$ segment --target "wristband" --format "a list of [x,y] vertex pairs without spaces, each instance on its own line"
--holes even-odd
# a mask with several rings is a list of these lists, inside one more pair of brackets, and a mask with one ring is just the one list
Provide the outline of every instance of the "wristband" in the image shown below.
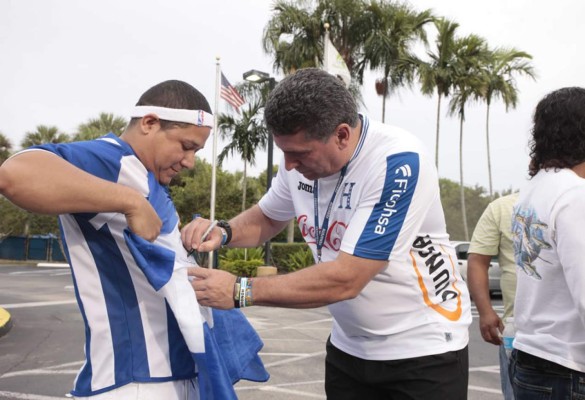
[[234,291],[233,295],[234,301],[234,307],[236,308],[240,308],[240,297],[241,281],[242,277],[237,277],[234,286]]
[[[234,308],[241,308],[248,307],[253,305],[252,292],[252,278],[242,277],[238,277],[236,283],[234,290]],[[238,279],[239,281],[239,288],[238,285]]]
[[224,228],[220,227],[219,228],[222,234],[222,239],[221,246],[223,247],[227,242],[228,237],[227,232]]
[[[230,225],[227,221],[223,220],[219,220],[217,224],[218,227],[223,228],[226,234],[225,240],[222,240],[222,245],[227,245],[231,242],[232,236],[232,230]],[[222,233],[223,235],[223,230]]]

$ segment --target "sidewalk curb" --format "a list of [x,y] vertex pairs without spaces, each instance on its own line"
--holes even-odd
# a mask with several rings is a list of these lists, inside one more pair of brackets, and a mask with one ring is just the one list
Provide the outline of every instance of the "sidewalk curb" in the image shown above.
[[0,337],[1,337],[8,333],[10,330],[12,326],[12,320],[10,314],[4,309],[0,307]]

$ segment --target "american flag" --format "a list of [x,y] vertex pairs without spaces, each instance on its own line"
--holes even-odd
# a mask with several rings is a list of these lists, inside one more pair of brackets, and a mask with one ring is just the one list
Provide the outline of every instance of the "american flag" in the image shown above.
[[222,71],[221,76],[221,86],[220,97],[225,100],[239,113],[239,109],[245,102],[245,101],[238,92],[229,82],[225,76]]

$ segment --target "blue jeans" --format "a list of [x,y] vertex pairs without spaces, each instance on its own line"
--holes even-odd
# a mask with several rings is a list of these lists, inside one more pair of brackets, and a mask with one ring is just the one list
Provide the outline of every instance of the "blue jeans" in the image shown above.
[[555,363],[536,357],[518,350],[513,350],[510,362],[510,372],[514,393],[516,400],[563,400],[567,399],[580,400],[585,400],[585,373],[572,370]]
[[505,348],[503,344],[499,346],[499,357],[500,369],[501,387],[504,398],[504,400],[514,400],[514,395],[510,377],[509,374],[509,360],[505,350]]

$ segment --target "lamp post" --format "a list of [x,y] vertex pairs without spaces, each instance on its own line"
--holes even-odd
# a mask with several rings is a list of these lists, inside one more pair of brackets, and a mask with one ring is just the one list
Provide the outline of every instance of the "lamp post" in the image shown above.
[[[251,70],[244,73],[243,76],[244,80],[254,83],[261,83],[268,82],[269,91],[272,91],[276,83],[275,79],[268,74],[268,73],[256,70]],[[267,151],[267,172],[266,193],[270,189],[273,176],[273,136],[268,132]],[[271,265],[271,251],[270,240],[265,242],[265,265]]]

